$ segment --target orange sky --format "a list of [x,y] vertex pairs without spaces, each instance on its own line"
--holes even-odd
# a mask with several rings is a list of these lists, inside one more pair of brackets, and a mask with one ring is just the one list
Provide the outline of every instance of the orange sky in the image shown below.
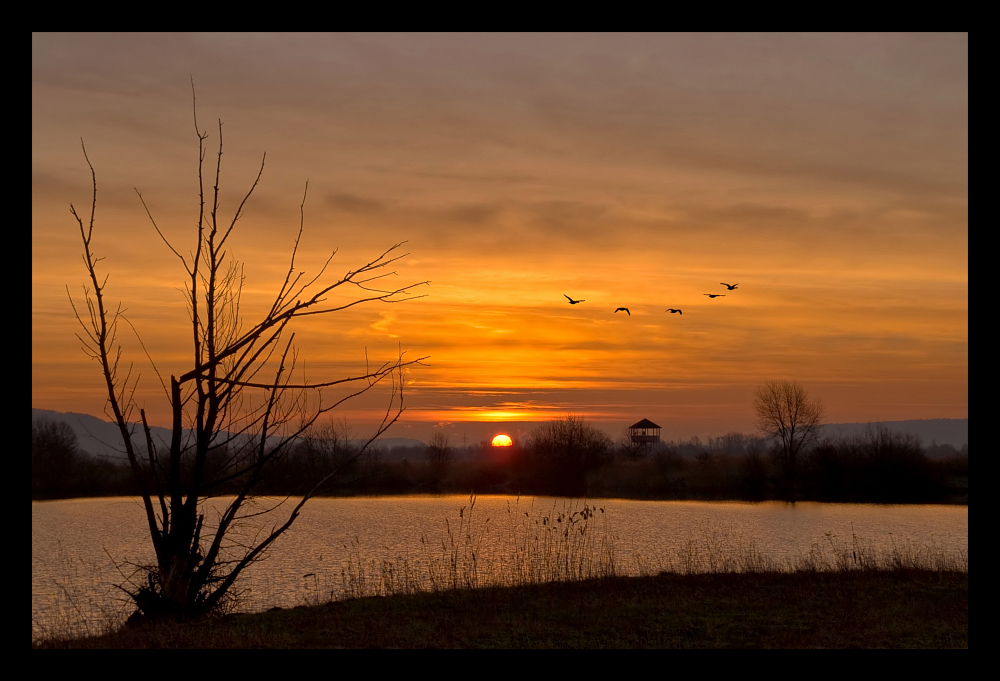
[[[667,438],[750,430],[754,386],[768,379],[796,379],[823,401],[829,422],[968,417],[968,35],[889,35],[158,35],[34,34],[32,74],[32,407],[103,415],[101,376],[79,349],[65,287],[77,292],[86,279],[70,205],[89,206],[89,174],[78,144],[84,138],[99,181],[97,250],[110,277],[108,296],[121,302],[163,371],[183,371],[188,330],[179,265],[154,234],[132,187],[139,189],[169,236],[190,241],[197,208],[197,143],[191,118],[189,74],[198,86],[199,123],[217,143],[216,119],[224,120],[223,205],[232,209],[267,151],[265,173],[241,223],[233,254],[247,265],[246,307],[262,303],[282,275],[296,231],[302,187],[309,180],[302,267],[313,273],[333,247],[337,274],[399,240],[410,254],[397,269],[399,282],[430,280],[425,298],[393,306],[367,306],[301,324],[296,338],[313,377],[335,376],[398,348],[429,360],[408,374],[406,417],[390,434],[427,438],[436,426],[476,440],[498,429],[475,422],[508,422],[513,435],[553,415],[584,414],[612,433],[644,416],[662,425]],[[168,420],[162,391],[133,340],[125,342],[144,378],[137,397],[161,426]],[[361,427],[380,403],[379,396],[340,412]],[[587,301],[570,307],[563,294]]]

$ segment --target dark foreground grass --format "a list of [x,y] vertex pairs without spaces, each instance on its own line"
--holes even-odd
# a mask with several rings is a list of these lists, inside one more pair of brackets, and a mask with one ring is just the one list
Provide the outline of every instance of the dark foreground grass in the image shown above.
[[631,578],[620,577],[504,588],[487,588],[368,598],[190,623],[125,628],[108,636],[41,642],[38,647],[107,648],[370,648],[804,648],[968,648],[968,572],[904,570],[683,575],[671,574]]

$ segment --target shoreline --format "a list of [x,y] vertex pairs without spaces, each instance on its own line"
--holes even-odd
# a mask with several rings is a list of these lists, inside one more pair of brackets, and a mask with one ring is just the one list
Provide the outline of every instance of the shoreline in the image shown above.
[[[476,498],[502,497],[535,498],[546,498],[585,501],[613,501],[617,500],[632,501],[667,502],[738,503],[758,504],[765,503],[782,503],[786,504],[809,503],[836,505],[913,506],[969,506],[968,498],[933,501],[884,501],[844,500],[797,499],[793,500],[776,498],[766,499],[696,497],[606,496],[571,496],[525,493],[521,494],[495,491],[471,492]],[[453,491],[427,492],[336,494],[316,494],[313,499],[364,499],[425,497],[436,498],[455,496],[470,497],[470,491]],[[140,494],[107,494],[99,495],[31,498],[31,502],[41,502],[119,498],[140,498]],[[233,496],[229,494],[218,494],[204,498],[223,498]],[[285,497],[280,494],[267,494],[259,496],[272,497]],[[288,498],[297,498],[301,496],[292,494]]]
[[968,572],[901,569],[867,570],[691,574],[664,573],[646,577],[615,577],[508,587],[495,587],[364,598],[248,614],[237,614],[185,623],[131,625],[102,636],[33,642],[32,648],[530,648],[849,648],[968,648]]

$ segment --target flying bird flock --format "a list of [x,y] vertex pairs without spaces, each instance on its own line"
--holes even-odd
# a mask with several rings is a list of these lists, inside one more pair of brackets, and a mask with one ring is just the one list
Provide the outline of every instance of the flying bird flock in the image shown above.
[[[739,283],[733,284],[729,284],[721,281],[720,284],[726,287],[728,291],[732,291],[737,290]],[[582,299],[576,300],[565,294],[562,295],[569,301],[569,304],[575,305],[586,301]],[[625,307],[619,307],[615,309],[614,314],[623,311],[630,317],[631,315],[629,308]],[[726,294],[717,294],[705,293],[704,295],[712,299],[726,296]],[[670,308],[664,311],[666,312],[679,314],[683,315],[683,311],[680,309]]]

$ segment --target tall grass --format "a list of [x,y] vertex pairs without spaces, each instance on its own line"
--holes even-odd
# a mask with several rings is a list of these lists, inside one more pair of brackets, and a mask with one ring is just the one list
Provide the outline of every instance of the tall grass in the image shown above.
[[[613,577],[674,574],[924,570],[968,572],[968,550],[954,554],[927,544],[890,541],[888,547],[852,533],[848,539],[828,533],[803,555],[779,559],[762,551],[754,541],[709,528],[668,555],[646,554],[633,547],[626,548],[616,536],[605,508],[588,502],[556,501],[544,511],[518,500],[508,503],[501,513],[485,514],[473,495],[454,520],[445,520],[445,534],[436,542],[423,535],[414,550],[393,555],[378,552],[357,537],[346,546],[346,566],[336,572],[303,575],[302,603],[309,605],[366,597],[523,585]],[[113,577],[99,566],[89,566],[63,557],[65,577],[58,581],[62,598],[49,607],[47,625],[33,619],[33,640],[100,635],[119,628],[132,611],[127,597],[113,586]],[[233,611],[264,610],[275,603],[266,578],[255,580],[250,576]]]
[[476,496],[472,496],[468,505],[461,508],[457,524],[446,520],[446,537],[436,544],[421,536],[421,554],[374,558],[367,554],[359,539],[351,543],[348,563],[337,579],[328,584],[325,596],[330,600],[500,586],[510,586],[611,577],[674,574],[919,570],[968,572],[968,551],[953,554],[929,545],[890,542],[890,548],[877,548],[874,542],[859,537],[853,532],[846,543],[829,532],[804,555],[779,559],[762,552],[755,542],[710,530],[697,539],[690,539],[672,555],[645,555],[637,550],[626,552],[620,547],[602,507],[583,502],[582,507],[569,501],[537,514],[532,503],[526,510],[518,502],[508,504],[502,517],[483,517],[476,510]]
[[121,576],[120,572],[110,573],[106,565],[87,563],[80,559],[70,558],[60,544],[54,560],[55,566],[47,566],[46,573],[60,576],[48,578],[51,583],[47,590],[52,594],[41,607],[40,617],[35,617],[33,604],[32,627],[32,642],[45,639],[95,636],[109,633],[121,627],[133,609],[127,595],[114,584]]
[[647,574],[666,572],[681,574],[726,574],[731,573],[863,571],[922,570],[957,572],[968,572],[968,552],[963,550],[956,554],[941,550],[933,545],[919,545],[911,542],[898,543],[890,537],[890,548],[878,548],[873,541],[860,538],[853,532],[848,543],[839,542],[832,533],[825,533],[823,542],[812,544],[807,554],[779,559],[761,552],[755,542],[737,542],[713,532],[698,540],[690,540],[673,556],[667,556],[653,563],[641,562],[640,573]]
[[508,504],[502,517],[481,517],[473,494],[468,505],[460,508],[457,522],[446,520],[446,534],[439,544],[421,536],[419,554],[377,558],[365,556],[361,541],[356,539],[347,547],[351,554],[346,568],[342,570],[339,584],[329,591],[330,600],[454,589],[473,589],[489,586],[510,586],[621,575],[616,563],[615,538],[604,520],[604,509],[585,503],[579,509],[565,505],[540,514],[535,513],[533,503],[525,510],[518,501]]

